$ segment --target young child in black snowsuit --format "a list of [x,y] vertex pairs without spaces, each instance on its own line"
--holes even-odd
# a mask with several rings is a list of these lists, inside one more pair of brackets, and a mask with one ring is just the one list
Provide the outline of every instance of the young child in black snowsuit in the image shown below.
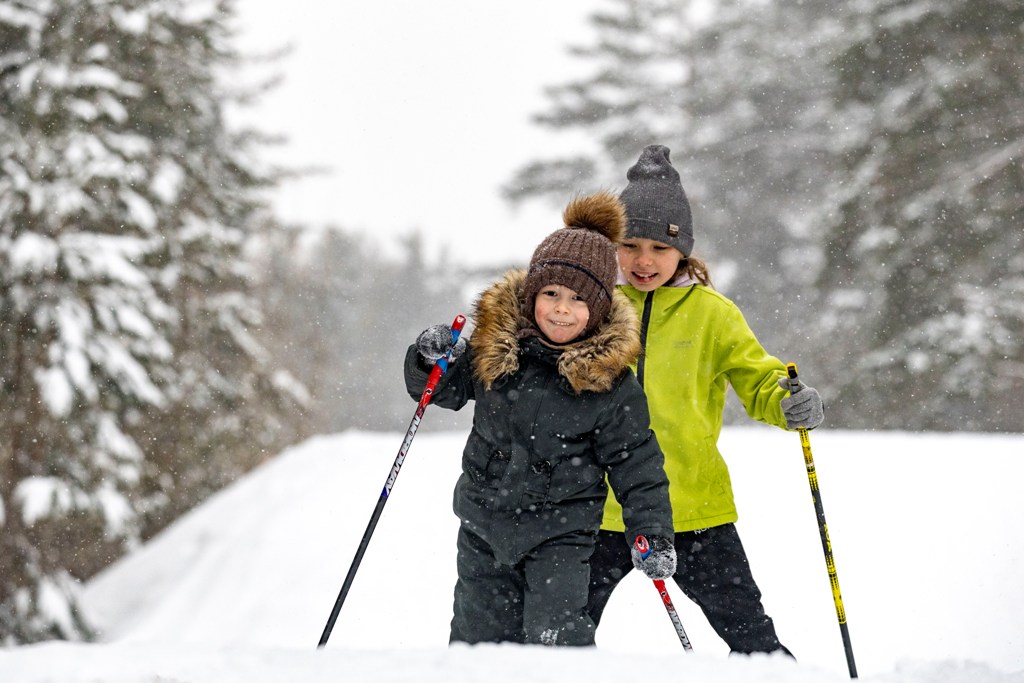
[[450,350],[454,359],[432,395],[432,404],[456,410],[475,400],[473,426],[463,453],[463,471],[455,487],[454,510],[461,520],[450,641],[470,643],[495,642],[582,646],[594,644],[594,623],[586,612],[590,558],[601,522],[608,481],[622,505],[629,546],[639,534],[651,540],[654,551],[644,559],[634,552],[637,567],[653,578],[671,577],[677,560],[671,548],[672,518],[662,454],[651,428],[646,399],[630,367],[639,353],[638,318],[630,305],[615,289],[615,246],[624,233],[625,216],[621,203],[610,192],[574,199],[563,212],[564,225],[538,245],[528,271],[512,270],[482,293],[475,305],[475,328],[468,343],[452,344],[451,330],[442,324],[426,329],[408,351],[404,373],[410,396],[420,398],[431,364]]

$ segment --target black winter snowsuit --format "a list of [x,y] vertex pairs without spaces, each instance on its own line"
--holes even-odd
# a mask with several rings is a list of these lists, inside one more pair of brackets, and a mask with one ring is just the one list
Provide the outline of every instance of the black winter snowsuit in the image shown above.
[[[594,624],[586,612],[590,558],[603,513],[608,480],[624,508],[628,539],[638,535],[671,537],[673,529],[662,454],[650,427],[645,395],[628,365],[639,348],[635,313],[626,301],[616,297],[609,319],[590,337],[563,348],[551,349],[535,337],[520,338],[519,297],[522,291],[523,272],[513,271],[483,294],[477,304],[476,327],[465,354],[452,364],[434,392],[432,404],[457,410],[475,399],[474,423],[463,453],[463,472],[455,487],[454,510],[462,521],[458,543],[458,571],[451,639],[470,643],[503,641],[584,646],[594,643]],[[414,399],[420,398],[428,372],[413,345],[408,352],[405,365],[407,389]]]

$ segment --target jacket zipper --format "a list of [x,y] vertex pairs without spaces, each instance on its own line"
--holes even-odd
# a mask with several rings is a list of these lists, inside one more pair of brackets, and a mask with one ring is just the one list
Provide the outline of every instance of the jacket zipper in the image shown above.
[[[647,338],[650,320],[652,313],[654,296],[657,290],[652,290],[646,294],[641,320],[640,334],[641,352],[637,365],[637,378],[642,388],[644,385],[645,363],[647,352]],[[691,284],[680,302],[680,306],[690,295],[695,289],[697,285]]]
[[648,292],[645,298],[641,320],[640,334],[641,352],[637,365],[637,378],[642,388],[644,385],[644,379],[646,352],[646,341],[648,328],[653,306],[654,290]]

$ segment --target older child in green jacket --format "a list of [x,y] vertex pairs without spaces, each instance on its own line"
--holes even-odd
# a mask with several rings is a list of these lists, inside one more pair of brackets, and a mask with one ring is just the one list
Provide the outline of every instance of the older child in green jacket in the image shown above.
[[[730,385],[752,419],[783,428],[814,428],[824,419],[819,393],[805,385],[790,397],[784,363],[766,352],[733,302],[711,288],[705,265],[692,255],[693,231],[689,206],[677,172],[670,163],[668,147],[651,145],[627,173],[628,185],[620,197],[628,213],[627,236],[619,246],[620,288],[640,313],[643,351],[635,370],[648,398],[652,426],[665,453],[665,469],[669,477],[678,564],[674,579],[686,595],[698,604],[717,633],[737,653],[785,651],[766,612],[734,524],[738,520],[728,468],[717,447],[727,389]],[[610,494],[592,562],[589,613],[597,623],[615,586],[633,566],[623,547],[621,508]]]

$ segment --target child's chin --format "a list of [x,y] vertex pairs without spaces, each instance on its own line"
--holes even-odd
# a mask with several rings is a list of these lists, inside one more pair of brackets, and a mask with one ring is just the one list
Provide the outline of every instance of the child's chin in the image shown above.
[[642,291],[649,291],[657,288],[657,279],[655,278],[640,280],[636,278],[629,278],[630,284],[636,289]]
[[564,344],[570,342],[579,336],[578,332],[570,331],[555,330],[550,332],[545,333],[549,340],[557,344]]

